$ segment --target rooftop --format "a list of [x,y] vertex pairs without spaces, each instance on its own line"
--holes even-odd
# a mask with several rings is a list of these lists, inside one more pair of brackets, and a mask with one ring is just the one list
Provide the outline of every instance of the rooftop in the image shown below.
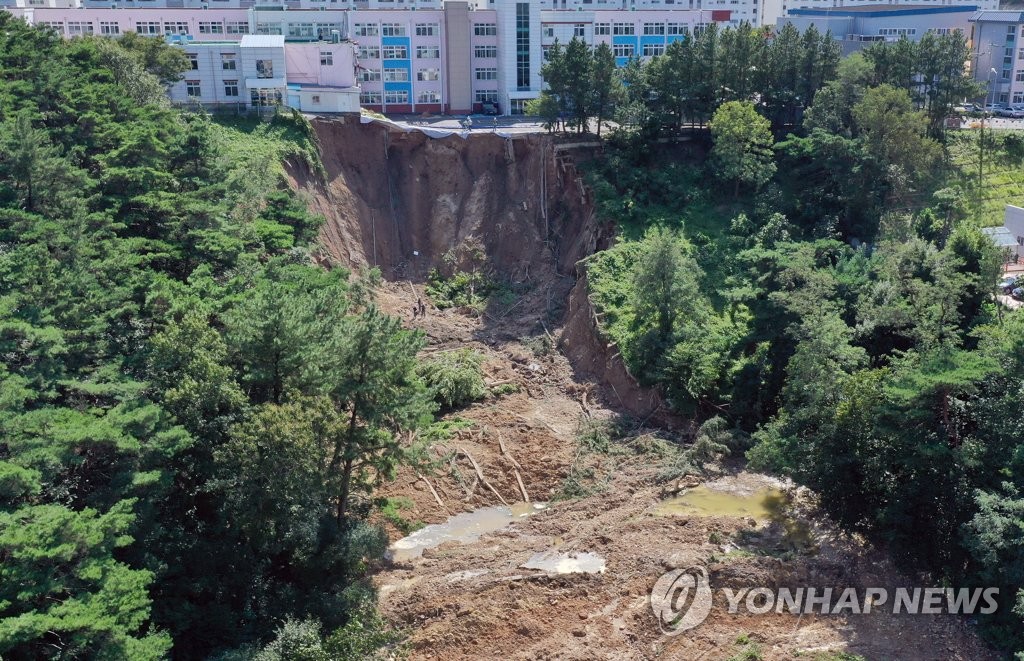
[[1014,247],[1018,245],[1016,239],[1007,227],[1002,226],[1000,227],[994,227],[982,228],[982,233],[988,235],[996,246],[1003,247]]
[[970,21],[975,22],[981,21],[1003,23],[1024,23],[1024,12],[1009,10],[983,10],[977,12],[971,16]]
[[285,37],[282,35],[257,35],[249,34],[243,36],[241,40],[241,47],[246,48],[283,48],[285,43]]
[[890,16],[904,16],[969,12],[977,12],[978,7],[973,5],[952,6],[948,5],[941,6],[880,4],[859,6],[828,8],[791,9],[789,15],[800,16],[844,16],[855,15],[871,17]]

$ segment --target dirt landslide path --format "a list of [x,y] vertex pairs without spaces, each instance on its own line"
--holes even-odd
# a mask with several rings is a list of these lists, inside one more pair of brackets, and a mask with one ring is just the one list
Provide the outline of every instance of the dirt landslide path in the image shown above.
[[[545,509],[468,544],[446,542],[414,559],[384,567],[375,577],[382,613],[410,633],[410,656],[415,659],[786,659],[839,660],[841,651],[871,659],[994,659],[963,618],[946,615],[895,616],[882,610],[866,615],[730,614],[717,592],[710,617],[700,626],[676,636],[661,635],[648,595],[659,576],[673,568],[706,567],[713,587],[823,586],[896,588],[916,584],[895,572],[882,554],[841,535],[813,515],[813,495],[728,465],[719,471],[718,486],[739,491],[772,487],[786,489],[793,502],[784,516],[767,524],[736,517],[658,516],[654,506],[668,494],[656,482],[658,455],[643,451],[642,435],[627,451],[585,452],[576,440],[581,418],[606,419],[615,414],[600,404],[595,385],[576,380],[572,368],[556,348],[559,329],[549,327],[545,311],[551,299],[563,300],[573,282],[558,282],[547,290],[530,292],[512,310],[489,311],[482,316],[430,309],[425,318],[411,318],[416,299],[428,300],[419,284],[385,282],[378,298],[384,309],[427,333],[430,352],[469,347],[484,353],[486,381],[493,387],[514,386],[519,390],[488,399],[451,415],[469,425],[430,449],[443,468],[422,477],[406,469],[382,494],[412,503],[400,512],[405,520],[437,524],[458,513],[521,499],[524,487],[532,501],[551,501],[571,475],[588,477],[592,496],[551,502]],[[521,568],[534,554],[547,551],[596,553],[607,562],[603,573],[556,573]],[[476,478],[475,461],[492,490]],[[696,480],[670,489],[696,486]]]

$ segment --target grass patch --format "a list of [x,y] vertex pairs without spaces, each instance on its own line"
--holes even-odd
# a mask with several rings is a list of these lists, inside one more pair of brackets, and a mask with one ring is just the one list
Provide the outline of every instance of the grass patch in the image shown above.
[[985,132],[985,150],[983,174],[980,188],[978,184],[980,148],[979,130],[949,132],[947,143],[952,183],[958,183],[967,192],[972,214],[982,227],[1003,225],[1005,204],[1019,205],[1024,196],[1024,131],[997,130]]
[[389,522],[404,535],[408,535],[426,525],[421,521],[409,520],[400,513],[413,507],[412,501],[407,498],[401,497],[395,497],[393,498],[384,498],[380,504],[380,512],[383,518]]

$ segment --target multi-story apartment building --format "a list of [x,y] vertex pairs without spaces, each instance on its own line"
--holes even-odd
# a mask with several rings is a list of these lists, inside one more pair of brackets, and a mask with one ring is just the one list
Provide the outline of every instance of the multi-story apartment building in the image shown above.
[[975,79],[984,85],[987,103],[1024,103],[1024,11],[979,11],[971,17],[971,38],[972,52],[971,65]]
[[273,4],[254,5],[251,0],[6,0],[20,4],[7,10],[34,24],[47,25],[68,37],[87,35],[117,36],[129,32],[164,38],[187,51],[193,67],[170,91],[173,101],[260,106],[281,102],[308,112],[352,111],[358,102],[368,108],[395,113],[469,112],[494,103],[502,113],[519,113],[542,89],[541,69],[545,50],[556,40],[584,39],[588,44],[611,44],[620,65],[633,56],[648,57],[662,53],[667,45],[705,24],[732,22],[730,10],[688,8],[699,0],[653,0],[610,0],[477,1],[400,0],[272,0]]
[[830,32],[841,45],[845,55],[879,41],[895,41],[904,37],[916,42],[927,33],[944,34],[959,31],[966,35],[970,33],[970,18],[976,13],[977,7],[964,5],[929,6],[923,5],[894,5],[876,6],[862,5],[832,9],[794,9],[776,22],[779,28],[786,24],[792,24],[801,32],[813,25],[821,32]]

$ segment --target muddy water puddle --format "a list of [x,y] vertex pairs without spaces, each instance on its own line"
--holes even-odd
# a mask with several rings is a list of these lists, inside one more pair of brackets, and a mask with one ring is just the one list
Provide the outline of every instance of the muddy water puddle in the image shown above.
[[678,515],[710,517],[715,516],[753,518],[759,520],[772,520],[780,518],[789,501],[788,496],[781,490],[767,487],[746,491],[721,490],[703,485],[691,489],[683,494],[663,501],[655,506],[654,514],[668,516]]
[[414,558],[420,557],[425,549],[433,548],[450,541],[465,543],[473,542],[483,535],[503,529],[516,520],[530,515],[546,508],[546,504],[538,503],[516,503],[510,506],[493,506],[455,515],[443,523],[429,525],[393,543],[389,550],[389,557],[395,562],[406,562]]
[[535,554],[525,563],[520,566],[523,568],[541,570],[558,574],[581,573],[604,573],[606,565],[606,560],[597,554],[589,552],[576,552],[562,553],[555,551],[546,551]]

